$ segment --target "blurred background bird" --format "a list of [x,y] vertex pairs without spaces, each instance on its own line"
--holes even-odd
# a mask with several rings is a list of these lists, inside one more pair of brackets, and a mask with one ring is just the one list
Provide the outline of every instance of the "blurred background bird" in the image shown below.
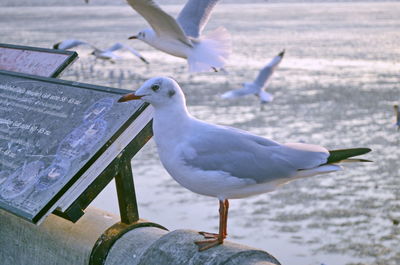
[[248,95],[254,95],[259,97],[261,104],[273,101],[273,95],[265,91],[266,86],[270,81],[272,75],[278,66],[281,62],[285,53],[285,49],[276,56],[265,66],[261,69],[256,78],[253,82],[247,82],[243,84],[243,88],[226,92],[220,97],[225,98],[235,98]]
[[195,0],[188,0],[188,1],[176,19],[163,10],[153,0],[127,0],[131,7],[135,10],[150,24],[151,28],[140,31],[137,35],[132,36],[128,39],[138,39],[143,41],[153,47],[171,55],[187,59],[190,72],[200,72],[213,70],[215,71],[225,65],[231,52],[231,43],[230,36],[226,29],[221,26],[206,36],[202,36],[202,31],[208,21],[212,11],[218,0],[205,0],[201,1]]
[[395,113],[395,124],[397,127],[398,132],[400,129],[400,112],[399,107],[397,104],[393,106]]
[[131,47],[118,42],[114,44],[110,47],[106,49],[100,49],[93,45],[87,42],[79,40],[72,39],[68,39],[54,44],[53,47],[55,49],[64,49],[62,50],[71,49],[80,46],[87,46],[93,49],[93,50],[90,54],[94,56],[98,59],[106,60],[112,63],[116,63],[114,61],[123,57],[114,53],[119,50],[123,50],[123,49],[128,51],[132,54],[140,59],[143,63],[149,64],[149,62],[137,51]]

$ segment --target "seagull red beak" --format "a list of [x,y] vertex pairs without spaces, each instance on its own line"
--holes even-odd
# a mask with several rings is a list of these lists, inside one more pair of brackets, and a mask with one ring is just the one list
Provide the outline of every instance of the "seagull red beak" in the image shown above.
[[135,95],[135,93],[131,93],[127,94],[121,97],[118,101],[119,102],[124,102],[132,100],[137,100],[142,98],[142,96]]
[[135,35],[128,38],[129,39],[137,39],[137,36]]

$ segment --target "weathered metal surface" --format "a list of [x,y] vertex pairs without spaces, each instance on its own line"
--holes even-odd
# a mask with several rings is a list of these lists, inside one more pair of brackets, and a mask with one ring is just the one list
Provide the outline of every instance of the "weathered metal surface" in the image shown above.
[[0,209],[0,265],[88,265],[90,255],[92,248],[96,241],[103,232],[114,223],[118,221],[118,217],[93,208],[89,208],[81,219],[75,224],[69,221],[54,215],[49,216],[41,225],[37,226]]
[[0,264],[9,265],[70,265],[150,265],[154,264],[171,265],[199,264],[204,265],[269,265],[273,264],[278,265],[280,263],[265,251],[254,249],[227,241],[221,245],[199,253],[194,241],[203,238],[195,231],[187,230],[167,231],[160,225],[142,220],[130,225],[118,222],[118,217],[100,210],[88,207],[84,216],[75,224],[51,214],[39,227],[0,209],[0,224],[6,224],[0,226]]
[[[175,265],[195,264],[210,265],[218,265],[223,264],[235,265],[258,264],[255,262],[268,262],[272,264],[281,265],[273,256],[262,250],[257,250],[252,248],[227,241],[222,245],[217,246],[204,251],[199,252],[197,245],[193,242],[204,238],[195,231],[187,230],[176,230],[163,236],[148,248],[145,253],[141,256],[137,263],[125,263],[132,265],[147,265],[152,264]],[[238,263],[239,261],[244,263]]]
[[198,232],[190,230],[178,230],[167,233],[150,227],[145,227],[132,230],[127,233],[116,242],[110,250],[104,265],[151,265],[155,264],[170,265],[263,265],[280,265],[279,261],[265,251],[256,249],[226,241],[221,245],[199,252],[197,245],[193,242],[203,238]]

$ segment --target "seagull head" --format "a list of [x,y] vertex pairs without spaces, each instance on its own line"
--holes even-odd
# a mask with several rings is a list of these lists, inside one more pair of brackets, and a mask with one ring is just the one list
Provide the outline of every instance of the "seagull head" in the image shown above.
[[151,39],[156,35],[152,29],[145,29],[143,30],[142,30],[136,35],[130,37],[127,39],[138,39],[144,41]]
[[137,90],[133,93],[126,94],[119,99],[118,102],[124,102],[132,100],[136,100],[141,99],[148,103],[152,104],[155,108],[164,106],[173,105],[185,105],[185,98],[183,93],[178,83],[174,79],[167,77],[156,77],[148,80]]

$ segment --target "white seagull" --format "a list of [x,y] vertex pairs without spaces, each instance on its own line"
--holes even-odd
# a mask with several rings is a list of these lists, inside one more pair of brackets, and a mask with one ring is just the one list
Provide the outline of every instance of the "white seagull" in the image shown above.
[[234,98],[238,97],[252,94],[260,98],[261,103],[265,103],[273,101],[273,96],[269,93],[264,90],[269,82],[270,78],[282,60],[285,53],[285,49],[276,56],[265,66],[261,69],[255,80],[251,83],[247,82],[243,84],[243,88],[229,91],[225,93],[220,97],[225,98]]
[[100,49],[91,44],[84,41],[72,39],[68,39],[61,42],[59,42],[53,45],[54,50],[55,49],[63,49],[63,50],[72,48],[83,45],[91,47],[93,50],[90,55],[94,55],[97,58],[105,60],[109,60],[110,62],[114,63],[114,60],[119,59],[122,57],[117,55],[114,52],[118,50],[124,49],[129,51],[134,55],[144,62],[144,63],[149,64],[149,62],[137,51],[131,47],[118,42],[113,45],[109,48],[105,49]]
[[144,63],[149,64],[149,62],[137,51],[131,47],[123,44],[121,43],[115,43],[114,45],[107,49],[103,50],[95,48],[93,52],[91,54],[95,56],[100,59],[109,60],[114,63],[114,60],[122,58],[122,57],[115,54],[114,52],[118,50],[124,49],[129,51],[134,55],[144,62]]
[[369,153],[370,148],[358,148],[329,151],[322,146],[300,143],[289,143],[283,144],[234,128],[206,123],[193,117],[188,113],[185,102],[185,97],[179,85],[172,78],[158,77],[147,80],[136,92],[128,94],[120,98],[119,102],[137,99],[141,99],[149,103],[154,107],[153,128],[154,137],[161,162],[171,176],[184,187],[196,193],[218,198],[220,206],[220,225],[218,234],[200,232],[209,240],[195,241],[201,251],[222,243],[227,234],[228,199],[241,198],[272,191],[279,186],[296,179],[337,171],[341,169],[339,162],[346,161],[368,161],[361,159],[353,159],[349,157]]
[[219,69],[224,66],[230,54],[231,48],[230,36],[225,28],[220,27],[207,36],[201,36],[202,31],[208,21],[213,8],[219,0],[188,0],[188,1],[176,19],[162,10],[153,0],[126,0],[130,5],[134,9],[150,24],[151,28],[140,31],[137,35],[131,37],[128,39],[139,39],[153,47],[171,55],[187,59],[190,72],[199,72]]
[[397,130],[400,130],[400,112],[399,107],[398,105],[394,105],[393,107],[395,112],[395,120],[396,118],[395,125],[397,126]]

